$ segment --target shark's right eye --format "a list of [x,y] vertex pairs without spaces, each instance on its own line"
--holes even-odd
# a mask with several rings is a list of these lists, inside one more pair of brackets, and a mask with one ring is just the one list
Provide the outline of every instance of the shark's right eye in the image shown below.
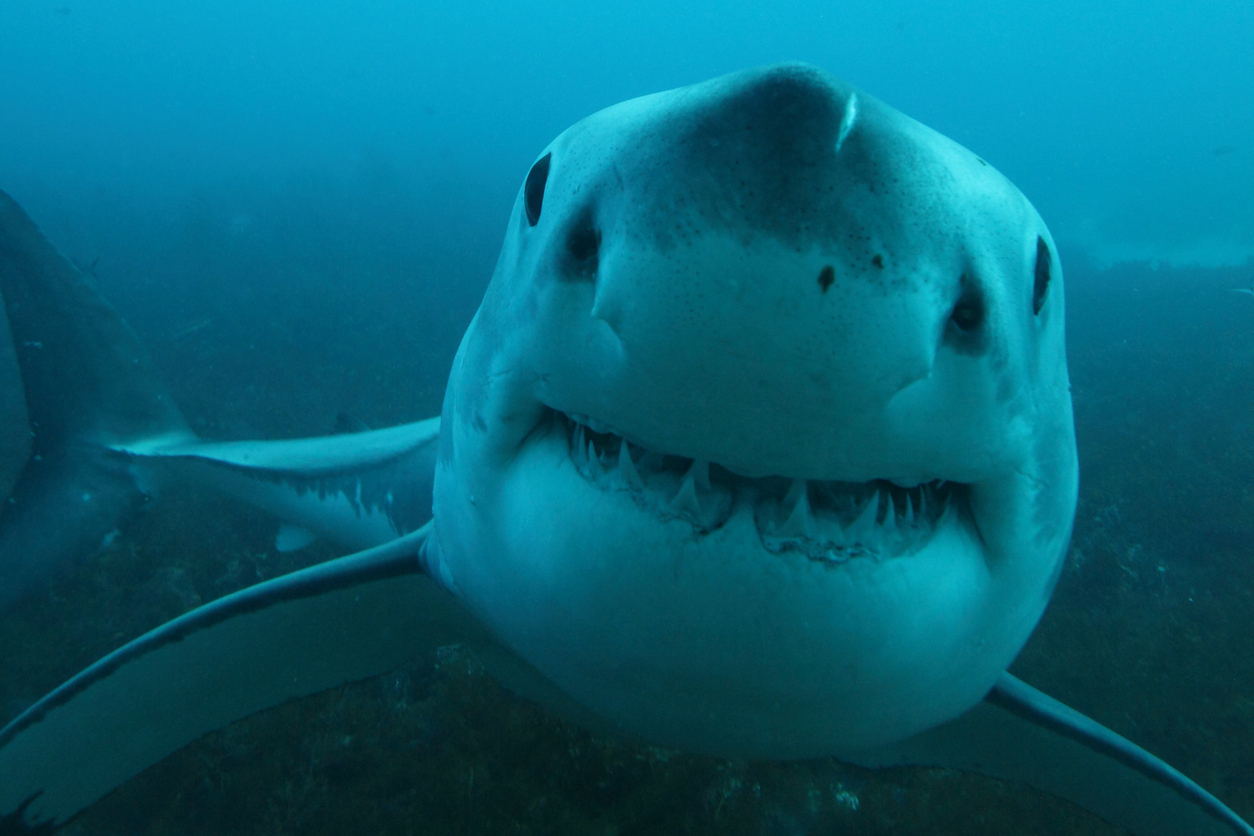
[[534,164],[527,176],[524,188],[524,197],[525,209],[528,221],[531,226],[535,226],[540,218],[546,182],[550,167],[551,153],[545,155]]
[[1042,237],[1038,236],[1036,259],[1034,271],[1033,313],[1039,315],[1043,306],[1051,275],[1051,265],[1052,257],[1048,246]]

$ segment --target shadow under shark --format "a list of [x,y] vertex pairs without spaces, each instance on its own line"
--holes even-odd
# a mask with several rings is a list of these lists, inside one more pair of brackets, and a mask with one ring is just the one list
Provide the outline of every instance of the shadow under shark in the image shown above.
[[[534,164],[519,193],[493,281],[455,359],[441,418],[381,431],[284,442],[201,442],[188,431],[126,327],[10,201],[3,207],[0,268],[35,449],[12,494],[25,544],[91,479],[102,478],[111,501],[73,518],[84,533],[38,555],[0,550],[11,576],[26,587],[109,531],[146,483],[181,477],[210,483],[361,552],[255,586],[192,611],[117,650],[63,685],[0,731],[0,832],[59,825],[128,778],[207,731],[282,701],[385,671],[434,646],[464,643],[511,689],[599,730],[717,754],[787,758],[832,755],[864,766],[941,765],[1027,783],[1073,801],[1136,834],[1254,833],[1234,812],[1161,760],[1004,672],[1041,616],[1063,561],[1076,499],[1076,461],[1063,341],[1062,281],[1051,236],[1024,197],[980,158],[849,86],[811,67],[784,64],[628,102],[590,117],[562,134]],[[13,359],[0,356],[0,380],[14,380]],[[13,431],[10,460],[20,460],[25,436]],[[7,429],[22,429],[21,408],[9,406]]]

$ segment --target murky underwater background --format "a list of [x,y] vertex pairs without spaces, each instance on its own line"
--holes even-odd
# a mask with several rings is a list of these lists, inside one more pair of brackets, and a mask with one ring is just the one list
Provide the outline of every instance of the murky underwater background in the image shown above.
[[[828,760],[793,763],[725,761],[599,738],[514,697],[480,672],[472,656],[451,648],[385,676],[285,705],[208,736],[124,786],[70,825],[71,834],[483,833],[970,834],[1114,832],[1101,821],[1041,793],[936,769],[869,772]],[[1082,472],[1081,499],[1068,566],[1042,624],[1013,668],[1014,673],[1152,750],[1203,784],[1248,818],[1254,811],[1254,505],[1254,300],[1231,292],[1254,276],[1254,267],[1185,270],[1134,263],[1097,271],[1076,254],[1068,266],[1069,344]],[[428,310],[420,327],[407,317],[367,327],[348,310],[339,321],[300,314],[241,331],[249,313],[206,301],[193,322],[137,318],[138,329],[198,431],[208,436],[284,436],[327,431],[342,410],[378,425],[435,413],[460,324],[451,313]],[[63,574],[53,588],[0,619],[0,708],[6,718],[106,651],[176,614],[236,589],[336,554],[327,546],[281,556],[273,548],[274,523],[255,511],[183,488],[154,500],[101,554]],[[101,259],[101,285],[112,281]]]
[[[328,433],[343,412],[377,428],[438,413],[451,358],[491,273],[512,199],[535,154],[566,125],[617,100],[776,60],[810,59],[972,148],[1008,175],[1036,203],[1060,243],[1066,280],[1069,352],[1081,462],[1081,497],[1069,562],[1043,621],[1012,672],[1149,749],[1254,820],[1254,298],[1231,291],[1254,283],[1254,11],[1246,0],[1130,2],[832,4],[790,0],[767,4],[399,3],[21,2],[0,5],[0,180],[64,252],[92,274],[150,351],[195,431],[208,438],[276,438]],[[828,760],[785,764],[718,760],[598,738],[509,695],[454,648],[388,675],[282,706],[202,739],[111,794],[68,827],[67,834],[1000,834],[1115,833],[1101,821],[1049,796],[994,781],[937,770],[863,771]],[[181,488],[151,501],[101,553],[61,574],[51,589],[0,616],[0,723],[109,650],[179,613],[232,591],[337,554],[329,545],[278,555],[273,520],[212,495]]]

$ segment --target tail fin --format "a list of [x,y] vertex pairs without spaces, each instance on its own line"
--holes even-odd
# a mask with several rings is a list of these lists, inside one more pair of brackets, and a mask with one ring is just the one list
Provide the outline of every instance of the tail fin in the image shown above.
[[26,406],[34,433],[36,450],[78,439],[106,444],[162,435],[190,435],[186,423],[163,386],[153,364],[130,329],[88,279],[46,239],[18,204],[8,195],[0,191],[0,294],[4,299],[25,393]]
[[158,438],[184,438],[192,435],[134,334],[82,273],[45,239],[27,215],[9,196],[0,191],[0,295],[5,303],[9,335],[0,327],[0,478],[5,491],[0,508],[0,611],[46,582],[58,565],[91,553],[119,524],[140,496],[124,457],[109,449],[109,445]]

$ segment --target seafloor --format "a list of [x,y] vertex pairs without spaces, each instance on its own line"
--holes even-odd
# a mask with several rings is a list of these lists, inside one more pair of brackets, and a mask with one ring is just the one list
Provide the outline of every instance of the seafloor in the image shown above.
[[[1086,813],[1035,791],[947,771],[903,769],[869,772],[828,760],[787,763],[718,760],[600,738],[514,697],[480,672],[473,658],[453,647],[385,676],[284,705],[206,737],[139,776],[91,808],[64,831],[70,834],[665,834],[1040,834],[1117,832]],[[1254,326],[1254,300],[1229,290],[1251,284],[1254,268],[1180,271],[1133,265],[1100,272],[1068,265],[1069,345],[1082,469],[1081,500],[1070,557],[1053,602],[1013,672],[1158,754],[1254,821]],[[9,717],[96,657],[176,614],[233,590],[334,554],[324,547],[281,556],[272,549],[273,522],[224,500],[183,490],[155,499],[102,553],[59,576],[54,587],[0,618],[0,720]],[[342,358],[310,367],[305,356],[284,356],[282,329],[249,344],[260,361],[225,364],[220,331],[204,325],[172,336],[145,334],[190,418],[204,435],[225,437],[251,426],[268,435],[310,433],[355,404],[372,421],[419,418],[438,409],[441,369],[419,376],[371,346],[369,332]]]

